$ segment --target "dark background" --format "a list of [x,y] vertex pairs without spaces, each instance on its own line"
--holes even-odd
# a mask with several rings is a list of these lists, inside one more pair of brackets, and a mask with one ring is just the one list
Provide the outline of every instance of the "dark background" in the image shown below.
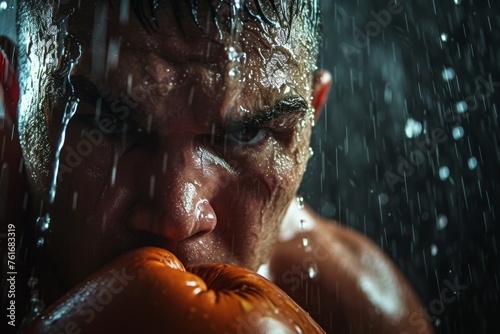
[[[388,254],[405,274],[418,293],[438,333],[500,333],[499,287],[500,283],[499,239],[500,134],[498,114],[500,110],[500,7],[497,0],[398,1],[401,12],[379,22],[373,14],[390,8],[395,0],[357,1],[323,1],[325,39],[321,66],[333,72],[334,84],[325,114],[317,124],[312,146],[315,152],[301,190],[302,194],[317,211],[367,235]],[[455,299],[446,285],[460,285]],[[358,31],[368,34],[368,43]]]
[[[399,0],[398,4],[384,0],[346,0],[324,1],[324,45],[321,66],[330,70],[334,77],[334,85],[326,110],[316,127],[312,145],[315,153],[310,162],[301,193],[317,211],[367,235],[388,254],[405,274],[418,293],[438,333],[500,333],[499,285],[500,277],[498,250],[500,246],[499,229],[500,201],[497,188],[500,184],[500,133],[498,116],[500,105],[500,7],[497,0],[482,1],[462,0]],[[7,10],[0,10],[0,32],[13,35],[14,0],[9,0]],[[374,14],[394,7],[401,12],[376,19]],[[453,299],[447,286],[461,286]],[[464,111],[462,100],[467,102],[468,110]],[[432,137],[433,131],[441,131],[439,136]],[[371,36],[367,39],[363,36],[367,30]]]

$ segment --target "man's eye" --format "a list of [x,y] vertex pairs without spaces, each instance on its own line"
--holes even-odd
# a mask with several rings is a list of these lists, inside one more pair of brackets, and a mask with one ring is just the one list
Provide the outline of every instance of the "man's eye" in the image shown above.
[[116,117],[103,116],[99,118],[94,118],[94,126],[98,127],[102,131],[106,134],[111,135],[116,135],[123,134],[129,132],[140,132],[141,129],[135,127],[131,124]]
[[227,139],[228,139],[238,144],[249,145],[256,145],[265,139],[266,139],[269,133],[269,130],[264,128],[251,128],[247,129],[244,129],[237,132],[227,134]]

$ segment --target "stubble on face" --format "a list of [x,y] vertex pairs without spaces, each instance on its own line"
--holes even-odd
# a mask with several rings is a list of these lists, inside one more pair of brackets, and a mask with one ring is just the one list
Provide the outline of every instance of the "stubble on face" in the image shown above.
[[[118,14],[110,10],[105,22],[105,34],[97,39],[95,21],[100,12],[91,6],[85,6],[70,17],[68,30],[82,45],[83,55],[71,74],[88,77],[105,96],[115,97],[130,94],[131,87],[143,93],[141,99],[131,99],[137,104],[137,108],[147,112],[155,122],[162,123],[165,136],[172,130],[169,124],[187,124],[186,129],[193,131],[193,124],[197,124],[196,131],[209,132],[213,123],[241,118],[247,114],[273,106],[279,99],[289,96],[301,97],[310,107],[311,65],[310,53],[307,49],[307,37],[297,19],[289,39],[285,30],[267,27],[254,23],[246,23],[237,43],[228,44],[228,40],[220,40],[218,33],[207,21],[204,33],[192,22],[186,21],[184,35],[168,10],[158,14],[166,20],[157,33],[148,34],[134,16],[130,15],[130,22],[124,26],[120,25]],[[310,112],[305,110],[300,117],[288,120],[293,130],[272,141],[260,152],[237,156],[247,173],[235,178],[226,191],[239,188],[237,199],[231,198],[232,213],[220,213],[220,225],[225,227],[224,235],[231,233],[229,224],[249,224],[242,230],[246,237],[238,246],[249,254],[232,254],[234,245],[220,237],[210,244],[223,250],[211,259],[243,265],[254,269],[265,260],[277,235],[279,224],[300,183],[309,154]],[[71,192],[82,187],[82,182],[74,180],[76,176],[88,175],[92,165],[85,163],[62,183],[58,202],[60,221],[74,221],[76,213],[71,210]],[[230,48],[235,46],[246,57],[245,62],[236,64],[229,59]],[[107,68],[113,42],[120,44],[118,60],[114,67]],[[82,212],[74,224],[83,229],[89,224],[90,212]],[[184,259],[195,264],[200,253],[190,244]],[[129,237],[118,225],[106,227],[108,237],[114,233]],[[57,127],[49,127],[53,148],[59,135]],[[63,228],[58,235],[62,239],[79,230],[67,230]],[[102,73],[95,70],[95,61],[105,62]],[[95,39],[102,40],[102,49],[95,49]],[[57,112],[49,109],[46,114],[56,118]],[[103,171],[101,176],[93,175],[97,179],[105,178],[109,173]],[[87,194],[101,199],[102,193]],[[103,258],[117,254],[110,250]],[[213,205],[216,210],[219,202],[215,198]],[[237,66],[236,77],[231,71]],[[71,247],[71,235],[66,247]],[[86,195],[80,191],[80,198]],[[67,263],[74,262],[68,257]]]

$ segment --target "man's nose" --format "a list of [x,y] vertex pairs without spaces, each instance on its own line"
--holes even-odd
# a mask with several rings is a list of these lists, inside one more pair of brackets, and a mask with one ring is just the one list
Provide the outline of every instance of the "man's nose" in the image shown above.
[[140,188],[144,201],[138,205],[132,214],[131,221],[132,228],[144,232],[149,232],[170,241],[179,241],[209,233],[214,229],[217,223],[217,218],[211,203],[217,187],[216,172],[217,166],[211,162],[210,155],[203,147],[196,142],[196,138],[184,137],[180,136],[175,138],[171,137],[164,140],[158,149],[148,154],[147,160],[141,162],[136,161],[137,166],[141,166],[135,171],[136,184],[134,188]]

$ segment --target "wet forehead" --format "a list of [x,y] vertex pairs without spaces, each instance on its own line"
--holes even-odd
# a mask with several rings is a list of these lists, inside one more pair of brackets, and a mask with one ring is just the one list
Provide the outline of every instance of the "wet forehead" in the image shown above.
[[[109,64],[109,59],[113,60],[112,47],[116,49],[116,57],[120,59],[120,67],[112,76],[113,85],[107,84],[99,89],[118,95],[126,91],[126,84],[132,73],[135,80],[143,81],[147,77],[150,82],[142,83],[156,86],[152,90],[159,98],[171,87],[194,82],[206,96],[216,100],[234,100],[237,94],[248,97],[239,103],[242,109],[262,109],[276,103],[279,98],[288,95],[302,96],[306,101],[309,95],[311,54],[306,47],[307,42],[301,23],[297,20],[292,30],[284,29],[246,20],[235,35],[224,34],[223,39],[213,22],[201,7],[198,15],[207,19],[199,19],[199,25],[204,25],[202,30],[193,19],[186,19],[179,25],[172,7],[160,8],[158,12],[159,29],[153,33],[148,32],[134,15],[130,14],[128,22],[123,25],[119,11],[106,7],[83,6],[70,18],[69,31],[81,41],[87,54],[86,59],[80,68],[82,72],[91,72],[96,69],[95,63],[99,61],[103,63],[102,70]],[[221,87],[226,91],[223,97]],[[154,79],[152,83],[151,76],[152,72]],[[230,89],[233,93],[227,94]]]

